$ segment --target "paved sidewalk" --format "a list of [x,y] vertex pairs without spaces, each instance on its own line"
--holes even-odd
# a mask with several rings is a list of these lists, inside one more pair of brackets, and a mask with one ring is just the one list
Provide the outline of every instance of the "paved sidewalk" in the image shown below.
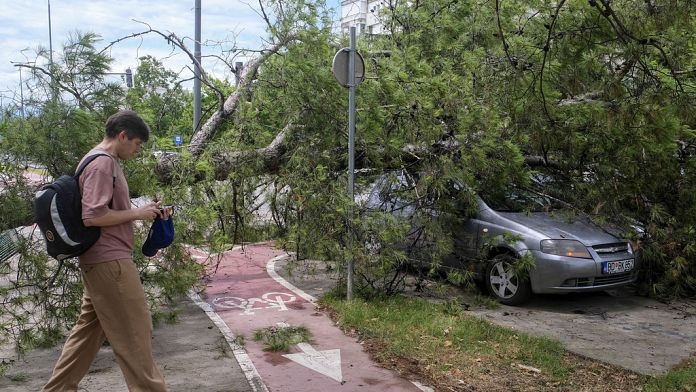
[[[229,347],[218,329],[202,310],[190,300],[186,298],[180,302],[181,313],[177,324],[162,323],[154,329],[153,348],[156,361],[162,371],[170,392],[251,392],[251,388],[237,362],[231,354]],[[13,392],[40,391],[48,379],[60,353],[61,346],[51,349],[34,350],[9,369],[5,377],[0,377],[0,390],[4,392]],[[128,391],[111,349],[104,346],[100,351],[88,374],[81,384],[79,391],[92,392],[119,392]]]

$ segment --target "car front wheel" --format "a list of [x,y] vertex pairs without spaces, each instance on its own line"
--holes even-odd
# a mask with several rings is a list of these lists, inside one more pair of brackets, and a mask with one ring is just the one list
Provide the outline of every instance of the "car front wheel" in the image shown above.
[[531,295],[531,289],[528,277],[520,277],[516,275],[513,268],[514,258],[509,255],[497,255],[487,264],[485,282],[489,292],[500,302],[507,305],[519,305],[527,301]]

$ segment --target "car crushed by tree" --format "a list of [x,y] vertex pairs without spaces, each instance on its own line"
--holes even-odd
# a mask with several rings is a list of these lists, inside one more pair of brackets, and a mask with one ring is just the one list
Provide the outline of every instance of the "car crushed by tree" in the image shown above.
[[[528,300],[533,293],[562,293],[599,291],[618,288],[636,282],[641,260],[630,241],[622,236],[621,230],[614,226],[594,222],[589,215],[580,213],[567,203],[528,187],[511,185],[479,192],[453,182],[449,189],[437,197],[454,200],[455,208],[449,212],[439,211],[431,197],[412,197],[418,185],[418,174],[399,173],[383,175],[375,184],[370,193],[365,206],[368,213],[379,211],[409,222],[409,230],[403,241],[394,245],[410,256],[411,262],[421,266],[434,264],[438,267],[454,271],[468,271],[481,287],[503,304],[518,305]],[[423,236],[429,220],[440,221],[451,241],[451,247],[445,252],[432,252],[438,243]],[[377,253],[382,247],[372,247]]]

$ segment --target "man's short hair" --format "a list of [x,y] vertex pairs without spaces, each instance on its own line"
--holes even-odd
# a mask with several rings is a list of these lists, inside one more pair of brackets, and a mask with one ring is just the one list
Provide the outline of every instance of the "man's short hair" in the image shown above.
[[144,142],[148,141],[149,137],[150,129],[143,119],[135,112],[130,110],[122,110],[108,117],[106,124],[106,136],[111,139],[116,138],[121,131],[125,131],[129,140],[136,138],[140,139]]

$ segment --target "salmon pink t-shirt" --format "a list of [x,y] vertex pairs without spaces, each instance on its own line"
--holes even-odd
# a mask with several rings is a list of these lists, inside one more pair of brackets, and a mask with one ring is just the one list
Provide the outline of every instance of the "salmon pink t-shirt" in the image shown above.
[[[82,193],[82,219],[97,218],[108,213],[110,201],[112,210],[127,210],[131,208],[128,185],[118,159],[112,156],[99,156],[91,162],[84,170],[79,179],[80,188]],[[97,242],[78,258],[81,265],[102,263],[119,259],[132,258],[133,244],[133,222],[126,222],[117,225],[101,227],[101,235]],[[94,152],[106,152],[94,149],[86,155],[90,155]],[[116,178],[114,183],[114,173]]]

